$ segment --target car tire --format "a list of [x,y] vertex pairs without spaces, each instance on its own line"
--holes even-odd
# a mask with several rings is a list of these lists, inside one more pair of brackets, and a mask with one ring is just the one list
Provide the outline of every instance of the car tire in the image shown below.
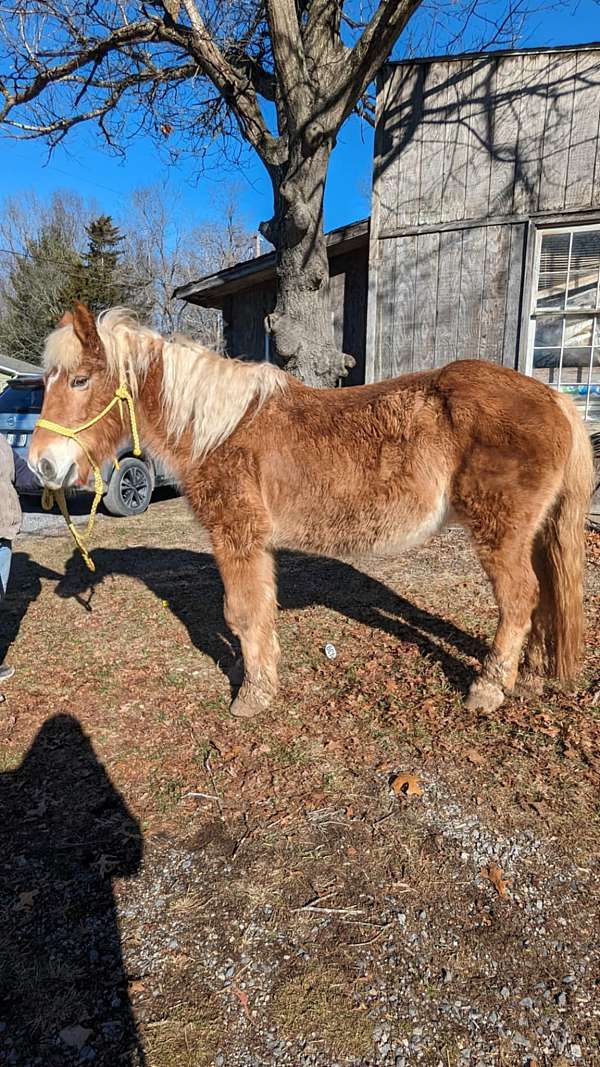
[[115,469],[112,475],[103,501],[106,509],[114,516],[125,517],[140,515],[146,511],[149,505],[154,487],[154,474],[152,468],[145,462],[138,458],[129,456],[119,460],[119,469]]

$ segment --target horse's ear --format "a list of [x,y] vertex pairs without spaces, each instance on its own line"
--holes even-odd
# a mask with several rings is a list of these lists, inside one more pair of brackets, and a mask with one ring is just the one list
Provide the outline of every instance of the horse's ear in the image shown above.
[[73,324],[73,316],[71,311],[65,311],[65,312],[58,323],[56,328],[61,328]]
[[94,361],[104,362],[104,350],[97,329],[94,315],[86,305],[80,302],[75,302],[72,314],[72,323],[74,331],[83,348],[83,356]]

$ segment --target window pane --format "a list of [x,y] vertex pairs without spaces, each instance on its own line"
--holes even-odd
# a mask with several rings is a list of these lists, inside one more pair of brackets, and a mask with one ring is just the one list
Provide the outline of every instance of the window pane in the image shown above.
[[540,274],[536,304],[537,308],[555,309],[563,309],[565,305],[565,301],[567,282],[567,276],[566,271],[562,273],[548,273]]
[[565,321],[564,342],[565,348],[591,346],[594,322],[593,318],[583,317],[567,317]]
[[553,272],[567,272],[568,266],[570,239],[571,235],[567,233],[561,234],[547,234],[543,236],[542,240],[540,264],[540,273]]
[[596,304],[598,284],[598,268],[595,272],[586,274],[576,274],[570,273],[567,303],[567,307],[583,307],[596,308]]
[[560,346],[562,342],[563,326],[563,318],[560,316],[541,316],[536,319],[535,347]]
[[558,370],[560,362],[560,348],[538,348],[534,350],[533,367],[533,376],[547,384],[557,384],[558,380]]
[[534,351],[534,358],[533,362],[534,368],[541,368],[558,367],[560,360],[560,348],[536,348]]
[[571,253],[571,273],[579,274],[586,273],[595,273],[597,279],[600,257],[600,230],[582,231],[573,233],[573,241]]

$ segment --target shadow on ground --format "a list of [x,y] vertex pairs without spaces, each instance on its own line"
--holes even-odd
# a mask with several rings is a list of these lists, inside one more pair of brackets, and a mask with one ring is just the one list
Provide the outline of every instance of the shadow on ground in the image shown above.
[[[278,599],[281,608],[295,610],[321,605],[347,618],[417,646],[421,652],[440,664],[447,679],[464,692],[473,676],[459,656],[481,658],[485,651],[483,643],[449,621],[418,607],[395,593],[382,583],[347,563],[324,557],[312,557],[294,553],[282,553],[279,557]],[[60,597],[76,596],[90,606],[94,589],[107,575],[124,575],[142,581],[159,599],[168,601],[169,608],[185,626],[194,645],[227,672],[238,653],[235,640],[227,631],[222,609],[222,586],[212,555],[186,550],[137,547],[123,550],[101,549],[94,550],[96,573],[89,576],[76,554],[69,559],[64,577],[55,590]],[[458,655],[448,650],[445,645],[452,645]]]
[[89,1061],[108,1067],[141,1067],[145,1062],[128,998],[128,978],[124,969],[112,878],[133,876],[140,867],[143,843],[140,828],[97,758],[91,744],[74,717],[60,714],[44,723],[19,767],[0,775],[0,977],[0,1062],[15,1067],[57,1067]]

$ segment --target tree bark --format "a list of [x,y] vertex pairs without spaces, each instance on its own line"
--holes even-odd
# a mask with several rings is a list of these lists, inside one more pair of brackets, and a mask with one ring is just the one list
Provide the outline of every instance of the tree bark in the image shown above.
[[335,344],[329,290],[329,268],[323,224],[323,196],[331,147],[330,143],[310,144],[310,131],[302,139],[302,143],[290,146],[289,158],[284,165],[271,169],[275,204],[275,217],[261,226],[262,234],[276,246],[277,260],[277,297],[275,309],[266,319],[266,328],[271,337],[276,356],[283,366],[307,385],[333,388],[341,377],[345,377],[355,361],[351,355],[343,353]]

